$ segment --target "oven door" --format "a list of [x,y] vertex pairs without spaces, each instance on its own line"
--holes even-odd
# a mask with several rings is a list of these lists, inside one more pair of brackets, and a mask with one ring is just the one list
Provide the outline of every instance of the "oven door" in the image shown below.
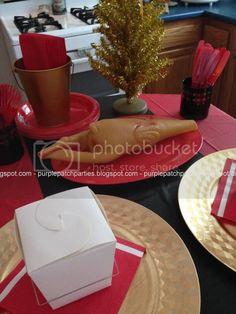
[[92,33],[88,34],[73,36],[66,38],[66,44],[67,54],[71,57],[73,65],[72,67],[71,86],[71,90],[75,92],[79,92],[93,97],[108,96],[106,95],[116,94],[119,90],[113,87],[110,82],[106,80],[103,76],[92,70],[88,61],[87,53],[94,54],[94,50],[91,46],[91,43],[99,43],[100,39],[100,33]]
[[94,54],[94,50],[91,46],[92,43],[99,43],[100,38],[100,34],[98,33],[90,33],[92,34],[88,34],[73,36],[65,38],[66,47],[67,53],[71,58],[73,65],[73,73],[77,73],[84,72],[91,70],[91,68],[89,64],[87,54],[89,53],[93,55]]
[[88,55],[88,53],[93,55],[94,53],[93,49],[88,47],[87,48],[83,48],[67,51],[67,55],[70,56],[70,57],[72,61],[72,74],[75,73],[79,73],[91,70],[91,67],[88,61],[87,53]]

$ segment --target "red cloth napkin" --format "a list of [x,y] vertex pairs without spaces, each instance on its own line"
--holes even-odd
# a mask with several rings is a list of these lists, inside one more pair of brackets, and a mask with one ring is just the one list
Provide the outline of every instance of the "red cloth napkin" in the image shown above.
[[226,222],[236,224],[236,160],[227,159],[224,168],[223,173],[220,179],[218,186],[217,192],[213,203],[212,208],[211,214],[222,220]]
[[64,38],[60,37],[42,34],[32,33],[24,33],[19,36],[20,45],[22,52],[24,65],[25,69],[30,70],[41,70],[50,69],[62,66],[68,62],[68,59],[66,53],[65,41]]
[[[115,256],[115,261],[116,261],[113,272],[112,286],[99,291],[91,295],[63,307],[53,311],[48,304],[42,306],[38,306],[32,286],[31,280],[25,272],[24,262],[21,262],[15,269],[0,285],[0,306],[12,314],[54,314],[76,314],[80,313],[85,314],[117,314],[122,303],[127,293],[129,287],[136,272],[145,250],[144,248],[128,241],[117,238],[117,244]],[[40,302],[43,297],[40,295]]]

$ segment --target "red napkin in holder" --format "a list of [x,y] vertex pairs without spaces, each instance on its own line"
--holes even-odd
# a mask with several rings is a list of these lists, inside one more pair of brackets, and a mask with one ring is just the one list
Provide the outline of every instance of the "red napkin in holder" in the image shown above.
[[24,66],[26,70],[43,70],[55,68],[65,65],[68,61],[66,53],[65,40],[64,38],[60,37],[42,34],[34,33],[24,33],[19,36],[20,45],[22,53],[23,58]]
[[223,173],[219,181],[217,192],[214,201],[212,205],[212,209],[211,214],[223,221],[228,222],[226,223],[236,224],[236,160],[231,159],[227,159],[224,168]]

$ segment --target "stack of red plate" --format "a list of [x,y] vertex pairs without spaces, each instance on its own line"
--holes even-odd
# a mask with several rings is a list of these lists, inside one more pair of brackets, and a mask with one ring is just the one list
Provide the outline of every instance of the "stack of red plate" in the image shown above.
[[24,136],[29,138],[50,140],[59,138],[63,136],[67,136],[81,131],[87,128],[90,123],[98,120],[100,115],[100,108],[98,102],[93,98],[89,96],[83,94],[77,93],[70,93],[70,120],[66,123],[60,126],[56,127],[43,127],[38,125],[35,118],[34,113],[30,104],[26,103],[22,105],[18,111],[16,118],[16,124],[20,133]]

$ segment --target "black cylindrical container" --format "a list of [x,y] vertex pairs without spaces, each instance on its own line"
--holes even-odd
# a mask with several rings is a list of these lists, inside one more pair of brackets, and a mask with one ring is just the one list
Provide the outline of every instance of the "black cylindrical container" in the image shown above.
[[189,76],[189,78],[186,78],[183,82],[183,89],[181,98],[180,113],[182,117],[189,119],[200,120],[206,118],[208,114],[209,109],[211,102],[212,90],[212,86],[202,88],[198,88],[192,87],[192,80]]
[[15,162],[21,158],[23,154],[24,150],[22,145],[21,140],[16,127],[15,122],[12,122],[10,125],[4,128],[0,129],[0,165],[6,165]]

